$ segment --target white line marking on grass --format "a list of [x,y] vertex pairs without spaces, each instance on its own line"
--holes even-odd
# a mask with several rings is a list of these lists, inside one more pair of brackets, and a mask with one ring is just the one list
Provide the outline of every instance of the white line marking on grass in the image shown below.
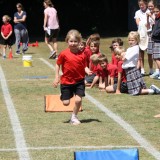
[[136,131],[130,124],[126,122],[119,116],[114,113],[108,109],[102,104],[98,101],[88,94],[86,92],[86,98],[90,100],[89,101],[94,104],[109,117],[112,119],[128,132],[140,145],[144,148],[153,156],[158,160],[160,160],[160,152],[155,149],[151,144]]
[[[59,146],[61,147],[56,146],[42,147],[28,147],[27,150],[58,150],[73,149],[106,149],[121,148],[141,148],[141,146],[115,146],[110,145],[106,146],[63,146],[65,147]],[[18,150],[15,148],[9,148],[7,149],[0,149],[0,152],[9,152],[13,151],[14,152]],[[22,148],[18,149],[22,151],[24,150],[26,150]]]
[[41,58],[39,58],[41,61],[47,65],[54,70],[55,70],[55,67],[47,61],[45,59]]
[[0,65],[0,78],[2,89],[2,90],[4,97],[8,112],[12,127],[14,134],[15,140],[17,151],[19,155],[20,160],[30,160],[30,157],[28,152],[27,149],[25,149],[22,151],[21,152],[20,148],[27,148],[25,140],[23,133],[23,131],[20,124],[19,119],[17,114],[13,103],[9,92],[5,77],[2,69]]
[[[86,92],[86,97],[89,101],[95,105],[109,117],[117,123],[136,140],[145,150],[158,160],[160,160],[160,152],[157,150],[144,138],[128,123],[124,121],[121,117],[117,115],[110,110],[108,109],[102,104],[94,98],[87,93]],[[45,64],[46,64],[50,67],[55,70],[54,66],[50,64],[45,63],[46,60],[43,60]]]

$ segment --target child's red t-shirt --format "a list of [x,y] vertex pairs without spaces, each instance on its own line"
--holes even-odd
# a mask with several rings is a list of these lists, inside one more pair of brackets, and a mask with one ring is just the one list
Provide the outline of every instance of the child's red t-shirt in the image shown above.
[[111,64],[116,65],[118,65],[118,61],[115,56],[115,53],[113,51],[112,55]]
[[9,34],[12,30],[12,27],[10,23],[6,23],[8,24],[3,24],[1,28],[1,31],[5,37],[9,35]]
[[61,84],[74,84],[84,79],[85,75],[86,60],[86,56],[85,56],[84,52],[74,53],[71,52],[69,48],[67,48],[59,54],[57,61],[57,65],[61,65],[62,67],[62,71],[63,75],[61,77]]
[[122,82],[126,82],[126,76],[125,71],[122,67],[123,61],[119,60],[121,61],[118,61],[118,73],[122,73],[121,80]]
[[108,73],[110,76],[111,77],[116,77],[117,73],[117,65],[109,64],[107,66]]

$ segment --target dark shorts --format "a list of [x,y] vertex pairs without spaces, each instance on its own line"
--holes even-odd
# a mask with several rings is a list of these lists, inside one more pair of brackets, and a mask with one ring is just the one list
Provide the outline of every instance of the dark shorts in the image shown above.
[[[120,88],[120,92],[123,93],[128,93],[128,89],[127,84],[128,83],[122,82]],[[116,92],[117,86],[117,84],[114,84],[113,86],[114,92]]]
[[45,32],[45,36],[48,40],[50,42],[54,39],[52,38],[57,38],[59,33],[59,30],[61,29],[51,29],[51,31],[50,36],[47,32],[46,30]]
[[85,77],[85,81],[88,83],[92,83],[94,78],[96,75],[97,74],[93,74]]
[[10,37],[6,40],[2,37],[1,38],[1,44],[4,45],[12,46],[13,44],[13,39],[14,38]]
[[75,84],[71,85],[67,85],[61,84],[60,88],[61,90],[61,95],[60,99],[63,100],[68,100],[74,96],[72,95],[77,95],[81,97],[84,97],[85,95],[85,87],[84,80],[82,80],[80,81]]

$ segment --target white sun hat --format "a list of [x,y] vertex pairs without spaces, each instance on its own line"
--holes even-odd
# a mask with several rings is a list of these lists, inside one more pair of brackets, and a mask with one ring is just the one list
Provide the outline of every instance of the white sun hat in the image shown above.
[[147,28],[145,24],[141,21],[140,20],[138,28],[138,32],[140,36],[140,40],[139,45],[140,49],[144,51],[145,50],[148,48],[148,39]]

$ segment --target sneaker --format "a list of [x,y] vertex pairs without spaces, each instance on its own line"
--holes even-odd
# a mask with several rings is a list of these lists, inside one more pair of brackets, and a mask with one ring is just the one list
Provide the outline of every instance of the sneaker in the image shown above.
[[150,89],[153,89],[155,94],[160,94],[160,88],[156,87],[158,86],[152,85],[151,84]]
[[19,55],[20,55],[20,52],[17,52],[14,54]]
[[6,59],[6,55],[3,55],[3,59]]
[[160,80],[160,76],[156,79]]
[[51,51],[49,58],[50,59],[55,59],[56,57],[56,52],[55,51]]
[[150,78],[157,79],[159,77],[159,73],[155,72],[151,75],[150,74]]
[[75,125],[79,125],[81,123],[78,119],[77,116],[72,116],[72,117],[70,121],[71,124]]

